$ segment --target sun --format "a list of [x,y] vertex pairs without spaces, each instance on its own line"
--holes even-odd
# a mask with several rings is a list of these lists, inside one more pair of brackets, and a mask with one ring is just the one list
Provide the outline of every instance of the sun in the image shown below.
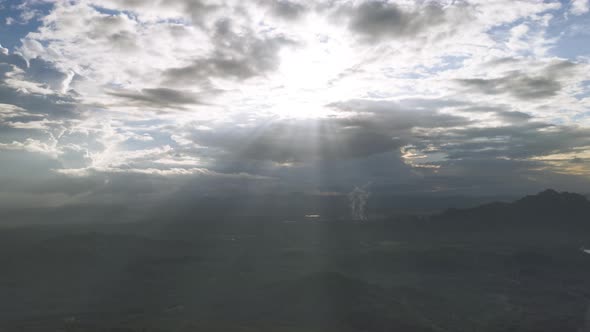
[[327,115],[332,111],[325,106],[335,100],[339,100],[350,96],[349,86],[344,85],[339,82],[348,70],[354,66],[358,56],[351,45],[344,39],[338,38],[338,33],[328,37],[326,33],[321,33],[321,24],[316,24],[308,27],[303,35],[305,39],[296,46],[283,49],[280,53],[280,68],[269,79],[273,89],[266,96],[265,101],[272,104],[273,112],[281,116],[299,118],[322,117]]

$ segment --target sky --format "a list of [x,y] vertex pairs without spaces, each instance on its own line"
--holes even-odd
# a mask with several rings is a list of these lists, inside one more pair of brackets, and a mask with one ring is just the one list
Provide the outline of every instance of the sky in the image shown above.
[[490,195],[530,193],[547,187],[590,193],[590,4],[588,0],[439,0],[360,1],[352,0],[165,0],[0,0],[0,209],[103,204],[150,204],[179,197],[192,197],[300,193],[323,196],[344,195],[361,186],[393,194]]

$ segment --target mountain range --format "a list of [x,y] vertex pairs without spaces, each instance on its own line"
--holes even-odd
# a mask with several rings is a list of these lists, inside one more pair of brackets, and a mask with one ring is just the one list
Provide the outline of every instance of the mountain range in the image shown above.
[[433,216],[432,219],[438,222],[442,222],[470,224],[474,227],[493,224],[513,227],[524,226],[536,226],[540,227],[547,226],[555,227],[580,226],[590,226],[590,202],[584,195],[567,192],[557,192],[551,188],[534,195],[529,195],[512,202],[495,202],[482,205],[473,208],[459,209],[449,209],[440,214]]

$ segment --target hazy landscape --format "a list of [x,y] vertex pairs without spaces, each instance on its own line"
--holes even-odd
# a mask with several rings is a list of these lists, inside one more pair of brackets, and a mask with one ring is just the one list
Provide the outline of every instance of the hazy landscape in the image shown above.
[[81,226],[71,225],[30,226],[5,228],[0,231],[0,261],[2,265],[0,307],[2,328],[6,331],[586,331],[590,326],[590,255],[582,251],[590,236],[590,203],[584,196],[548,190],[510,203],[493,203],[468,209],[451,209],[427,218],[423,216],[360,221],[300,218],[290,221],[273,218],[188,218],[121,224],[107,222]]
[[0,332],[590,332],[590,0],[0,0]]

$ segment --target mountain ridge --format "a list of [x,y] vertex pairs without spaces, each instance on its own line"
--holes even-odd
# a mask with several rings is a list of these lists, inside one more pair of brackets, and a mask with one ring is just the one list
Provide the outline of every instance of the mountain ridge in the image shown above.
[[[438,215],[433,216],[435,220],[456,221],[475,223],[479,221],[485,221],[497,223],[508,222],[512,223],[516,221],[520,224],[547,224],[550,220],[552,225],[579,223],[587,221],[590,217],[590,202],[584,195],[568,192],[559,192],[550,188],[533,195],[528,195],[512,202],[494,202],[467,209],[448,209]],[[590,221],[586,224],[590,225]]]

